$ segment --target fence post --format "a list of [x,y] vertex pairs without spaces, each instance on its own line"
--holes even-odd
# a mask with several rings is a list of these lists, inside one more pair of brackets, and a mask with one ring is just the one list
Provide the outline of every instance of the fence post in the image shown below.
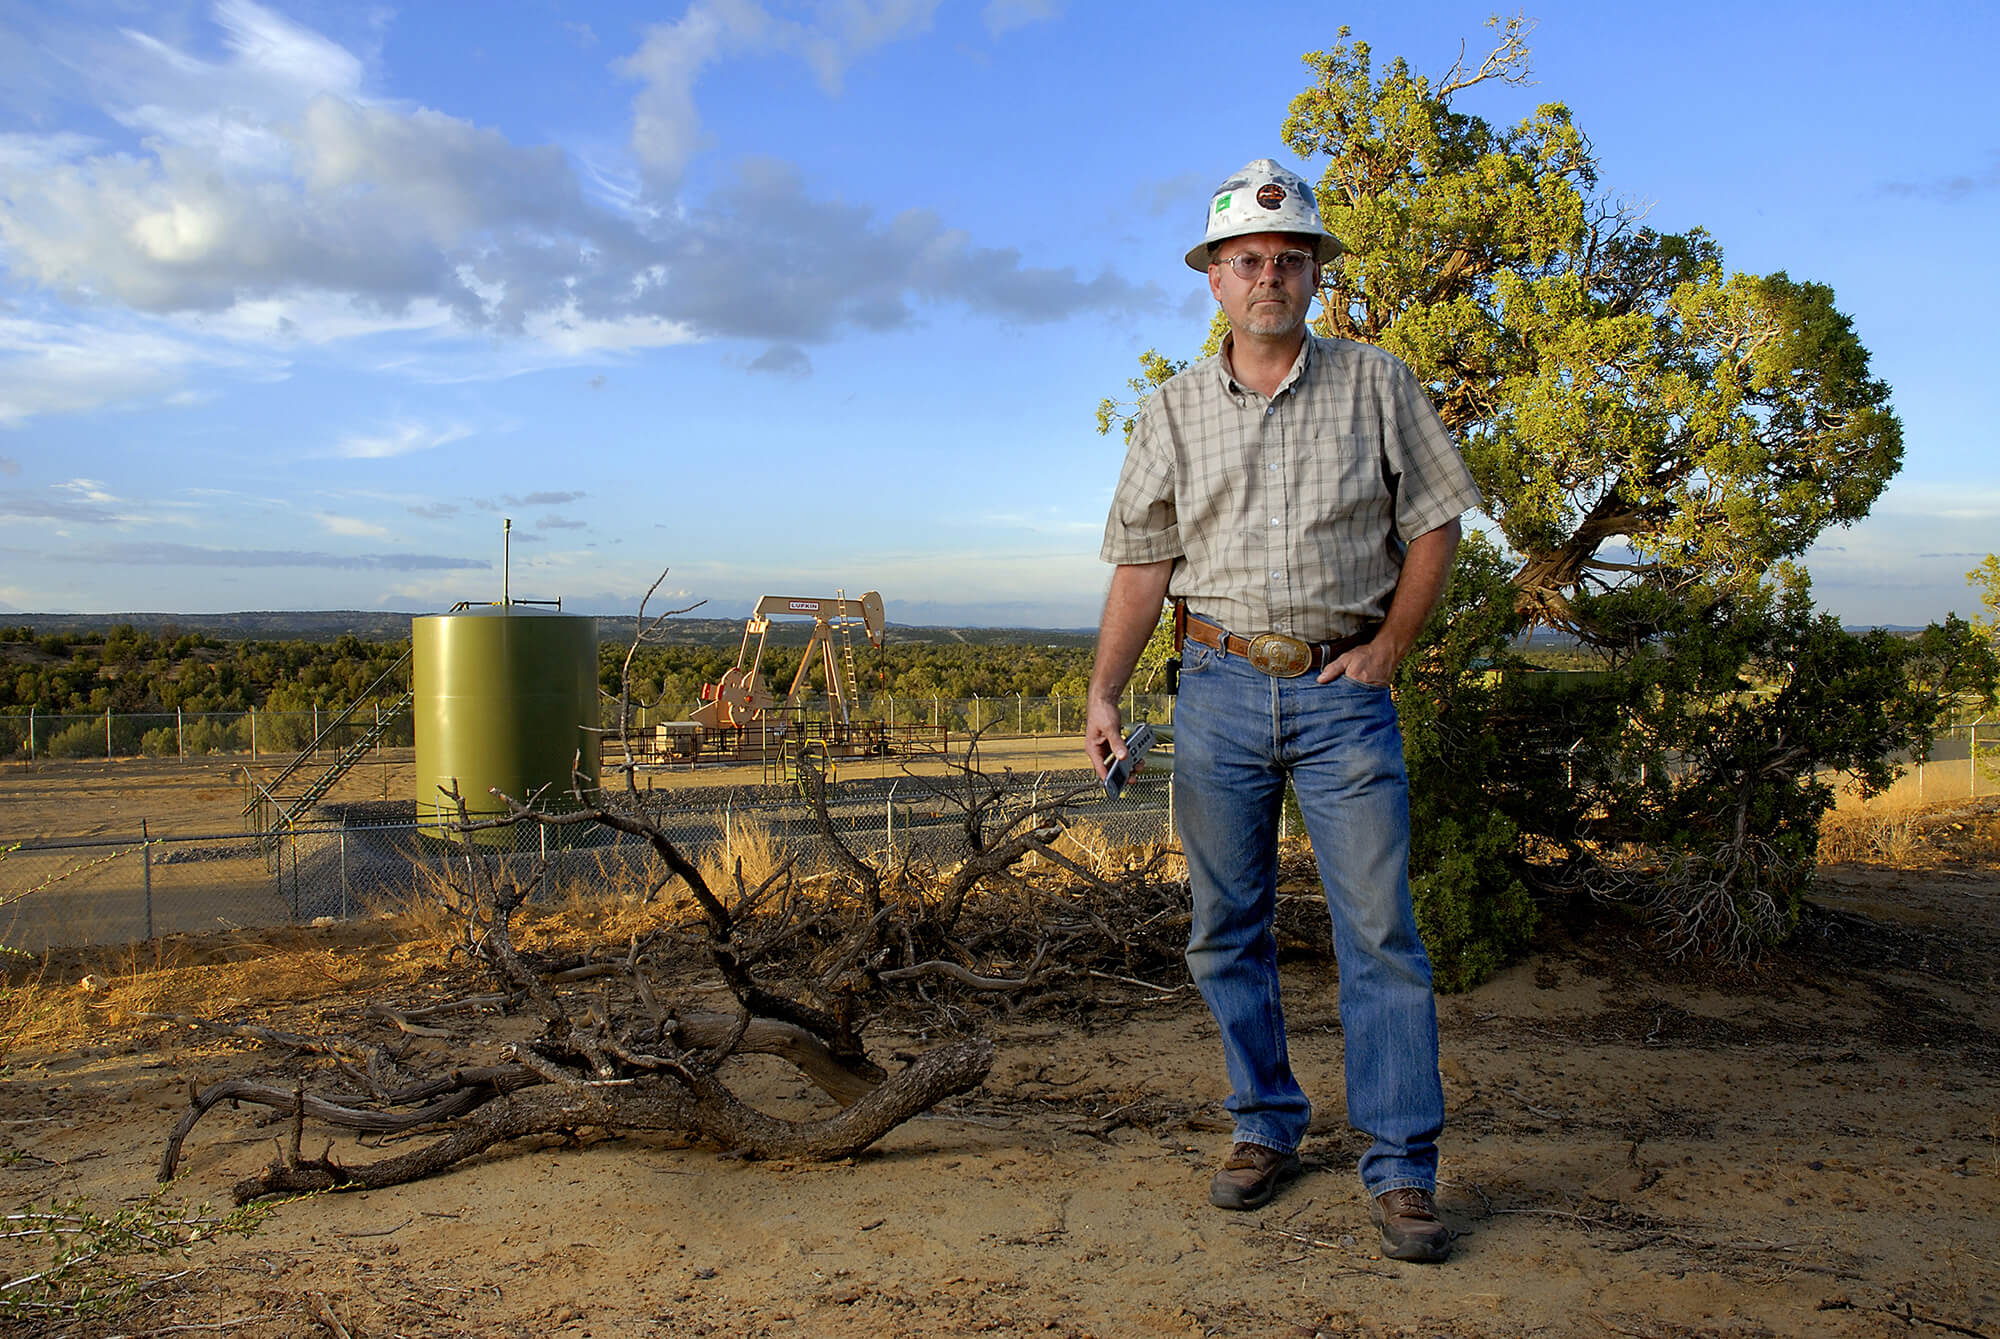
[[732,813],[734,788],[726,799],[723,820],[724,851],[725,867],[733,861]]
[[1059,696],[1053,696],[1055,723],[1055,731],[1058,736],[1062,735],[1061,712],[1061,700]]
[[1166,840],[1170,844],[1176,840],[1176,821],[1175,810],[1176,796],[1173,773],[1169,772],[1165,778],[1167,794],[1166,815]]
[[1977,740],[1978,722],[1974,721],[1969,727],[1968,752],[1968,798],[1976,798],[1978,767]]
[[887,862],[893,872],[895,860],[894,835],[894,796],[899,782],[893,780],[885,805],[885,830],[887,846]]
[[314,735],[313,752],[315,760],[318,756],[318,745],[320,730],[319,704],[315,702],[313,706],[313,731]]
[[141,829],[145,927],[145,938],[150,941],[154,936],[154,925],[149,831],[147,821],[142,819]]
[[935,729],[939,724],[939,699],[934,696],[933,701],[933,714],[932,725]]
[[977,734],[981,727],[980,710],[980,697],[975,693],[972,698],[973,712],[972,724],[974,733]]
[[1017,696],[1017,732],[1025,735],[1025,694],[1020,692]]
[[28,760],[31,767],[35,760],[36,742],[36,706],[31,704],[29,720],[28,755]]
[[105,717],[106,760],[110,761],[112,757],[112,715],[111,710],[107,705]]
[[252,705],[249,709],[250,735],[250,749],[253,762],[258,761],[258,750],[255,709]]
[[341,896],[341,920],[349,918],[350,888],[346,856],[346,828],[344,823],[339,832],[339,861]]
[[183,725],[183,716],[182,707],[176,706],[176,728],[177,750],[180,760],[184,765],[186,758]]

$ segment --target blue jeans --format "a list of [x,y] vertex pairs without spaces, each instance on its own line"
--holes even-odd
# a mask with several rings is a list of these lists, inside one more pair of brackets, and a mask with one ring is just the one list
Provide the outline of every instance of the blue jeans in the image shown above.
[[1312,673],[1288,680],[1266,676],[1243,659],[1190,642],[1183,653],[1174,737],[1174,807],[1192,891],[1193,921],[1185,959],[1221,1031],[1238,1140],[1291,1152],[1306,1132],[1312,1110],[1288,1063],[1273,932],[1278,826],[1285,782],[1290,776],[1323,880],[1337,954],[1349,1124],[1374,1139],[1358,1170],[1370,1195],[1409,1186],[1434,1190],[1443,1106],[1431,970],[1414,919],[1408,880],[1408,784],[1396,714],[1389,690],[1342,678],[1321,686]]

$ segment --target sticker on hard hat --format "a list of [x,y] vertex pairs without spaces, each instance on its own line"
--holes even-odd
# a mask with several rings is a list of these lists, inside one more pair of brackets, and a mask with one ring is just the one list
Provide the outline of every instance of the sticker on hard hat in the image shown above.
[[1214,212],[1219,213],[1224,212],[1231,204],[1232,196],[1227,194],[1217,196],[1214,203]]
[[1258,204],[1268,210],[1275,210],[1281,207],[1285,198],[1285,190],[1282,185],[1275,183],[1267,183],[1259,188],[1255,197]]

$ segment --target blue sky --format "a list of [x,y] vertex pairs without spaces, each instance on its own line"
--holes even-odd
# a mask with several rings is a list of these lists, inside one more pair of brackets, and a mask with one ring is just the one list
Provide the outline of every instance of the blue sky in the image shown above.
[[[1094,556],[1121,449],[1092,418],[1148,346],[1182,355],[1201,341],[1209,306],[1202,280],[1181,265],[1211,186],[1250,157],[1284,154],[1277,128],[1305,77],[1299,54],[1332,42],[1335,24],[1433,74],[1486,39],[1484,6],[1456,5],[1108,6],[1041,0],[616,3],[0,3],[0,612],[438,607],[500,595],[501,517],[513,518],[512,593],[625,612],[664,567],[671,598],[738,615],[759,595],[883,591],[892,622],[1092,625],[1107,575]],[[1976,605],[1962,574],[2000,544],[2000,338],[2000,100],[1988,67],[1998,24],[1972,6],[1714,5],[1560,5],[1534,10],[1534,86],[1472,89],[1468,109],[1511,121],[1542,100],[1566,101],[1600,153],[1609,192],[1647,205],[1656,228],[1709,227],[1733,268],[1829,283],[1891,386],[1907,432],[1904,471],[1867,522],[1826,537],[1809,558],[1820,602],[1852,623],[1919,623]]]

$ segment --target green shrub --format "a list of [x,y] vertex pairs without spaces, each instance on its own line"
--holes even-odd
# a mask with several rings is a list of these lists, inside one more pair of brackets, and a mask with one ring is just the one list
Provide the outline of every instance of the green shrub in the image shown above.
[[85,719],[72,722],[48,738],[44,748],[48,757],[77,759],[106,756],[105,724],[102,719]]

